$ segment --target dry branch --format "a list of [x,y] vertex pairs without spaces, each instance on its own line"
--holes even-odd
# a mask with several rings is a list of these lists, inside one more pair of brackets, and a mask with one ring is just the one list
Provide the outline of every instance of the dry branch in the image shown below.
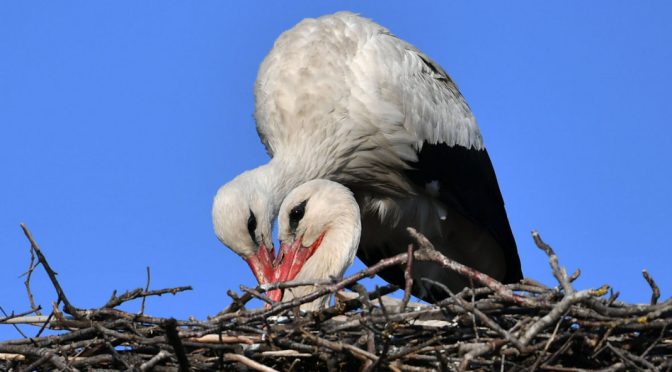
[[[531,279],[507,285],[441,255],[426,238],[412,229],[417,245],[402,254],[388,258],[347,278],[316,283],[294,282],[254,288],[241,287],[241,294],[230,291],[231,305],[208,320],[177,320],[145,315],[145,301],[148,297],[190,290],[186,287],[149,290],[149,268],[145,287],[112,296],[106,304],[97,309],[77,309],[69,302],[46,258],[26,228],[22,226],[40,266],[45,269],[67,316],[56,305],[49,315],[32,315],[40,309],[29,299],[31,310],[0,318],[0,326],[19,322],[61,332],[47,336],[0,341],[0,370],[85,370],[89,369],[158,370],[213,370],[246,368],[261,371],[288,370],[346,370],[350,369],[408,371],[451,370],[536,370],[563,371],[598,370],[613,371],[631,369],[665,370],[672,367],[672,298],[658,303],[661,291],[647,272],[643,274],[652,289],[651,304],[627,304],[616,300],[617,294],[605,299],[608,287],[577,290],[572,285],[580,271],[568,276],[552,248],[534,231],[533,240],[547,255],[558,286],[552,289]],[[431,260],[465,276],[481,287],[465,289],[433,305],[409,304],[410,274],[414,260]],[[391,285],[368,291],[357,282],[395,264],[405,268],[405,286],[401,301],[382,297],[398,289]],[[275,287],[288,288],[313,284],[316,291],[286,303],[271,303],[263,293]],[[347,289],[354,291],[340,295],[334,306],[312,313],[300,313],[298,306],[320,297]],[[129,313],[116,308],[121,304],[136,299],[142,300],[140,313]],[[247,303],[255,297],[270,303],[268,307],[247,310]],[[30,263],[29,274],[38,265]]]

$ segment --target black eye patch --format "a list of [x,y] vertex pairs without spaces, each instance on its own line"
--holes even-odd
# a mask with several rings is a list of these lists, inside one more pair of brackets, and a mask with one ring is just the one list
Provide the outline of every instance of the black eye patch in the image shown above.
[[308,200],[304,200],[304,201],[300,203],[293,208],[292,209],[289,214],[289,224],[292,231],[296,230],[300,221],[303,217],[305,213],[305,208]]
[[257,243],[255,231],[256,231],[257,223],[256,218],[253,212],[250,209],[250,214],[248,218],[247,225],[248,231],[253,242]]

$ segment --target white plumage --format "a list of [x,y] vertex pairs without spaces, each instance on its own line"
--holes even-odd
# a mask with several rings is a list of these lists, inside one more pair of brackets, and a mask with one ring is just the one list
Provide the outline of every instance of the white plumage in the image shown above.
[[[285,199],[280,207],[278,227],[278,238],[281,243],[281,249],[278,255],[276,273],[288,273],[293,265],[299,271],[294,275],[282,278],[281,281],[295,280],[306,281],[318,281],[342,278],[345,271],[353,262],[359,242],[361,229],[359,208],[351,192],[340,184],[328,180],[319,179],[309,181],[294,189]],[[299,297],[314,291],[314,286],[298,287],[285,290],[282,300],[288,301],[295,297]],[[328,302],[329,297],[326,296],[301,306],[302,310],[316,310],[325,306]],[[294,259],[297,250],[312,250],[303,261]],[[300,209],[301,214],[295,213]]]
[[[257,130],[272,160],[268,163],[238,176],[218,191],[213,204],[213,224],[219,239],[246,259],[257,254],[259,246],[270,247],[271,224],[285,195],[308,179],[325,178],[344,184],[353,191],[360,206],[362,219],[362,241],[358,254],[367,265],[403,251],[410,240],[404,229],[410,225],[423,233],[445,254],[505,281],[521,279],[520,265],[494,172],[472,113],[456,86],[443,69],[414,47],[374,22],[351,13],[343,12],[314,19],[306,19],[280,36],[260,67],[255,87]],[[458,290],[467,283],[460,277],[427,263],[415,265],[414,277],[428,277]],[[428,290],[421,280],[416,280],[413,293],[430,301],[443,295]],[[403,272],[392,269],[381,274],[387,281],[403,284]],[[249,221],[254,218],[257,224],[250,232]]]

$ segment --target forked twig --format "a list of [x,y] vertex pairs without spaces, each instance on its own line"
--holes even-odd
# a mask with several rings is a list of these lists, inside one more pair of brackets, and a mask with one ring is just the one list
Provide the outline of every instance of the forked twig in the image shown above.
[[32,249],[37,256],[40,263],[42,264],[56,291],[60,300],[62,301],[64,306],[64,310],[69,314],[75,317],[79,316],[76,308],[70,303],[56,278],[56,274],[50,266],[45,257],[42,253],[25,224],[20,224],[21,227],[25,235],[29,241]]

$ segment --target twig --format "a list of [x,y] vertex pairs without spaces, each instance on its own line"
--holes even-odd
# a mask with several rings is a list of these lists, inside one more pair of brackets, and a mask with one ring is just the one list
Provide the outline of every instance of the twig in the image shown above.
[[503,340],[498,340],[492,342],[463,345],[460,349],[461,352],[467,352],[464,355],[462,360],[459,365],[459,371],[466,371],[469,367],[470,362],[475,358],[486,353],[491,352],[495,350],[503,344]]
[[298,287],[312,287],[317,288],[324,285],[327,285],[337,283],[332,279],[326,279],[324,280],[295,280],[283,282],[278,282],[261,284],[257,288],[262,291],[267,292],[273,289],[288,289]]
[[146,297],[153,296],[160,296],[164,294],[170,294],[174,295],[180,292],[188,291],[192,290],[192,286],[180,286],[182,287],[169,288],[157,290],[153,290],[149,291],[138,288],[134,290],[125,292],[120,296],[116,296],[116,291],[114,291],[112,296],[104,306],[103,304],[103,308],[113,308],[118,306],[126,302],[134,300],[138,298],[143,298],[143,302]]
[[521,303],[532,304],[533,302],[526,298],[514,295],[512,291],[495,279],[487,275],[449,258],[436,251],[430,241],[425,237],[412,228],[406,228],[409,232],[416,240],[421,248],[414,253],[415,259],[425,261],[432,261],[440,264],[444,267],[460,274],[490,288],[498,294],[507,299],[515,303]]
[[[37,266],[35,263],[35,254],[33,249],[31,245],[30,252],[30,257],[29,266],[27,272],[25,273],[26,279],[24,283],[27,293],[30,305],[32,309],[35,309],[39,306],[36,306],[33,295],[31,290],[30,285],[32,274],[34,270]],[[36,315],[41,315],[38,310]]]
[[23,345],[12,345],[0,344],[0,352],[20,354],[38,357],[47,357],[50,362],[57,368],[64,371],[73,371],[73,368],[67,365],[63,357],[57,355],[51,350],[47,349],[35,348],[31,346]]
[[573,274],[569,276],[568,280],[571,284],[572,283],[577,279],[578,279],[581,274],[581,272],[580,268],[578,268],[572,273]]
[[70,303],[56,278],[56,273],[52,269],[48,263],[45,257],[36,243],[33,238],[32,235],[24,223],[20,225],[25,235],[29,241],[32,249],[37,256],[40,263],[42,264],[56,291],[59,299],[63,302],[64,308],[66,312],[75,317],[79,316],[76,308]]
[[650,275],[648,271],[644,269],[642,273],[645,279],[651,288],[652,292],[650,304],[654,306],[657,302],[660,296],[660,290],[654,280]]
[[375,355],[350,344],[339,342],[333,342],[311,334],[307,332],[303,331],[303,336],[314,342],[319,346],[326,347],[334,351],[339,351],[346,350],[350,352],[353,356],[363,361],[367,359],[376,362],[379,358]]
[[48,361],[51,357],[51,355],[45,355],[41,357],[40,357],[34,362],[30,364],[24,368],[18,371],[25,372],[31,372],[37,370],[37,368]]
[[[470,297],[471,301],[471,305],[473,309],[476,309],[475,300],[475,295],[473,279],[469,278],[470,288],[471,295]],[[478,325],[477,327],[476,316],[475,314],[472,310],[472,316],[473,328],[474,334],[476,341],[480,341],[479,338]],[[453,296],[452,292],[451,294],[451,298]],[[446,289],[448,289],[447,286]]]
[[619,349],[615,347],[609,343],[605,344],[612,352],[620,357],[627,364],[631,364],[634,368],[638,368],[638,366],[635,362],[639,363],[647,368],[652,371],[658,370],[655,366],[645,359],[628,352],[629,351]]
[[15,314],[12,312],[11,314],[7,315],[5,311],[0,306],[0,311],[3,311],[1,312],[7,316],[0,318],[0,323],[9,323],[9,321],[15,319],[23,317],[29,314],[36,313],[37,313],[41,310],[41,306],[36,307],[32,309],[21,313]]
[[[145,292],[146,294],[149,290],[151,277],[150,272],[150,268],[148,265],[146,268],[146,281]],[[145,303],[147,296],[143,296],[141,301],[140,314],[144,314],[145,308]]]
[[14,325],[12,326],[25,338],[27,338],[27,336],[16,324],[12,324],[12,319],[13,317],[12,316],[7,314],[4,309],[0,306],[0,312],[2,312],[7,323]]
[[140,365],[139,369],[141,370],[139,371],[147,371],[151,370],[162,361],[170,357],[170,352],[169,354],[166,350],[162,350],[146,362]]
[[499,334],[521,351],[525,350],[525,345],[519,340],[488,317],[488,316],[471,304],[457,296],[446,286],[438,282],[426,278],[422,278],[432,284],[438,286],[448,293],[451,299],[458,303],[462,307],[475,315],[487,326]]
[[610,288],[610,296],[608,301],[607,302],[607,306],[612,306],[616,300],[617,300],[620,295],[620,291],[614,291],[613,288]]
[[261,342],[262,338],[259,336],[230,336],[219,334],[210,334],[199,337],[191,338],[190,337],[189,341],[194,342],[204,343],[227,344],[246,344],[250,345],[252,344]]
[[532,230],[532,236],[534,241],[538,248],[539,248],[545,252],[549,258],[549,260],[552,270],[553,274],[558,281],[561,285],[566,295],[572,294],[574,291],[570,283],[570,281],[564,268],[560,267],[558,258],[551,246],[544,242],[539,234],[536,230]]
[[115,360],[122,364],[127,371],[130,367],[131,368],[129,364],[122,357],[111,343],[109,340],[105,340],[105,345],[114,359]]
[[[240,314],[234,315],[237,317],[248,317],[250,321],[263,319],[269,316],[277,314],[305,303],[310,302],[327,294],[333,293],[353,284],[363,278],[371,276],[387,267],[406,263],[407,257],[406,252],[401,254],[382,260],[376,264],[361,271],[336,283],[320,287],[316,291],[304,296],[298,297],[286,302],[277,303],[269,309],[255,310]],[[223,314],[214,318],[213,321],[222,321],[230,318],[232,314]]]
[[[557,322],[552,334],[551,335],[545,345],[542,351],[542,352],[536,360],[530,369],[532,371],[536,370],[538,366],[542,363],[542,359],[544,359],[544,357],[550,346],[554,341],[563,319],[562,320],[562,316]],[[547,362],[548,360],[544,361]]]
[[404,311],[406,308],[410,299],[413,282],[412,272],[413,264],[413,245],[409,244],[407,252],[407,259],[406,268],[404,272],[405,285],[403,299],[402,297],[402,302],[400,307],[400,311]]
[[229,289],[226,294],[232,299],[232,303],[226,308],[217,314],[216,317],[218,317],[233,313],[243,308],[249,301],[253,299],[252,295],[246,292],[243,296],[239,297],[236,293]]
[[224,354],[224,359],[228,361],[233,361],[238,362],[252,369],[263,372],[278,372],[277,370],[264,365],[248,358],[243,355],[230,353]]
[[166,333],[166,337],[175,352],[179,365],[180,372],[189,372],[189,362],[183,345],[176,329],[177,323],[174,318],[170,318],[163,323],[163,327]]
[[261,293],[255,289],[250,288],[243,285],[240,285],[240,290],[251,295],[255,298],[264,302],[269,305],[272,305],[276,303],[276,302],[272,300],[265,295]]
[[[245,309],[246,303],[267,288],[262,287],[240,294],[228,291],[233,303],[215,318],[178,320],[145,315],[141,304],[141,313],[130,313],[114,307],[102,307],[77,311],[79,318],[61,313],[60,296],[49,317],[25,315],[8,319],[0,325],[17,322],[56,332],[47,336],[0,341],[0,370],[50,370],[71,369],[94,370],[115,368],[142,370],[186,370],[203,371],[233,369],[286,370],[375,370],[410,371],[451,370],[457,367],[484,370],[545,370],[578,372],[587,367],[603,371],[643,368],[664,371],[672,366],[672,298],[656,304],[630,304],[603,297],[608,287],[569,293],[560,285],[549,287],[529,279],[506,285],[479,275],[477,271],[465,272],[471,285],[455,294],[446,289],[449,297],[435,304],[419,305],[403,304],[403,298],[381,298],[397,288],[390,285],[368,292],[359,281],[395,265],[412,273],[412,264],[421,257],[437,262],[444,267],[457,267],[451,260],[437,253],[426,239],[418,234],[416,250],[391,257],[340,281],[331,280],[314,283],[315,292],[267,308]],[[338,300],[334,306],[307,313],[294,311],[299,305],[338,292]],[[170,293],[172,289],[152,291],[147,286],[118,296],[116,291],[108,303],[113,306],[127,300],[155,293]],[[404,294],[410,293],[405,279]],[[439,289],[446,284],[432,282]],[[576,274],[566,279],[570,285]]]
[[351,289],[356,289],[360,295],[358,298],[352,299],[342,303],[337,306],[331,307],[312,314],[314,318],[321,322],[323,322],[334,317],[359,308],[362,307],[367,312],[371,311],[370,301],[386,295],[396,291],[398,287],[389,284],[382,287],[377,287],[373,292],[367,292],[362,285],[355,284],[350,286]]
[[640,356],[640,357],[644,358],[663,338],[667,329],[667,326],[663,326],[661,330],[660,334],[657,339],[653,342],[647,348]]
[[35,337],[40,337],[43,332],[50,323],[54,315],[54,312],[51,312],[40,328],[36,334]]
[[520,340],[523,345],[527,345],[531,340],[534,337],[543,329],[555,322],[568,310],[570,306],[583,300],[591,297],[602,296],[607,292],[609,287],[606,285],[596,290],[583,290],[566,296],[556,305],[555,305],[551,311],[529,327]]

